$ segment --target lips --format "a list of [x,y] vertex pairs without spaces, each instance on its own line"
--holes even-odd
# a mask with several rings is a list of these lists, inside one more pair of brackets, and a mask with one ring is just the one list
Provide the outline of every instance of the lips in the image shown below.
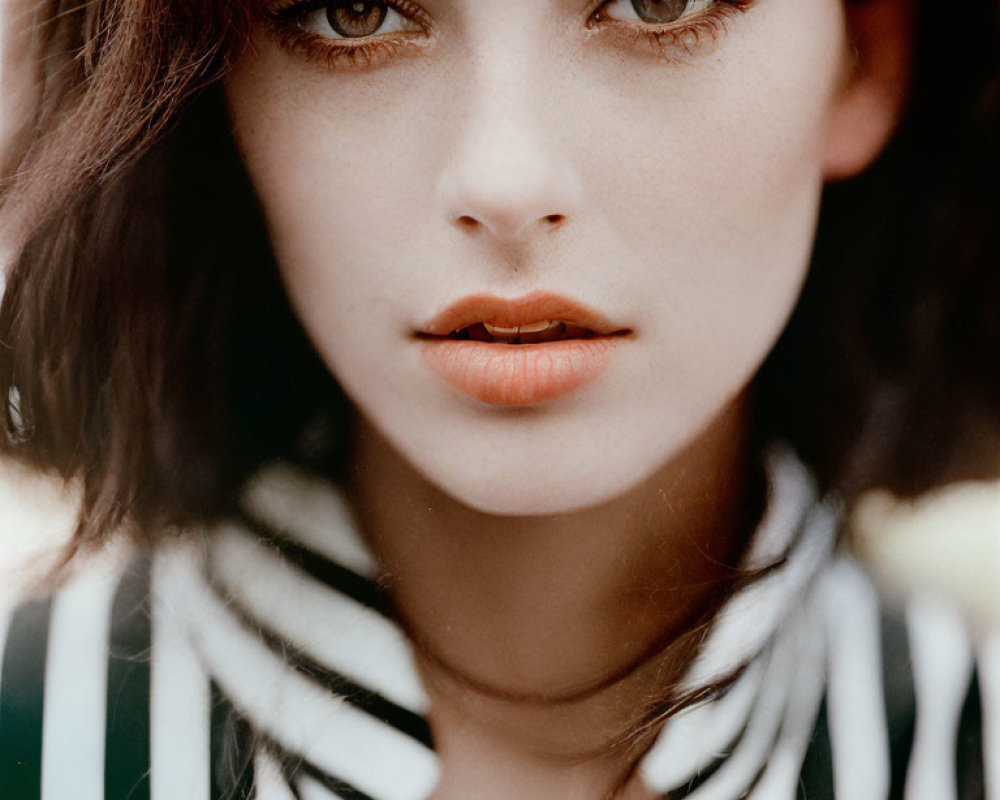
[[564,296],[548,292],[535,292],[520,298],[507,299],[485,294],[470,296],[459,300],[448,307],[432,319],[419,335],[437,337],[447,336],[480,323],[488,323],[493,326],[503,328],[529,327],[544,321],[558,321],[571,324],[597,335],[614,335],[628,332],[595,310]]
[[516,299],[507,299],[489,295],[474,295],[459,300],[434,317],[417,336],[423,343],[423,359],[426,366],[441,379],[471,398],[491,405],[508,406],[535,405],[565,396],[597,378],[609,365],[621,339],[630,332],[591,308],[563,296],[545,292],[536,292]]

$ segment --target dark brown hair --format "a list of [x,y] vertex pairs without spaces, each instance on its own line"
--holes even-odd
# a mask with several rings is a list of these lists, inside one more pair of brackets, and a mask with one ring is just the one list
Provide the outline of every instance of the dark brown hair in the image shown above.
[[[126,519],[142,532],[222,512],[245,477],[265,460],[287,457],[331,473],[343,465],[349,409],[334,380],[313,352],[289,307],[275,269],[263,221],[233,145],[217,80],[247,36],[249,7],[227,0],[49,0],[40,4],[32,39],[39,72],[37,111],[4,159],[0,217],[27,233],[9,273],[0,315],[0,397],[9,398],[2,450],[33,465],[83,480],[84,502],[76,543],[95,541]],[[913,493],[958,475],[979,474],[995,465],[974,446],[999,428],[1000,272],[997,267],[998,13],[995,0],[968,0],[959,12],[926,2],[921,4],[913,104],[893,145],[866,176],[827,190],[812,273],[794,319],[756,381],[760,437],[789,439],[829,486],[849,494],[876,483]]]
[[974,0],[946,13],[940,4],[918,1],[912,98],[899,132],[876,164],[856,179],[826,188],[811,272],[792,320],[758,379],[762,428],[791,440],[827,486],[837,489],[848,498],[875,485],[912,497],[949,481],[1000,475],[1000,231],[1000,4],[993,0]]

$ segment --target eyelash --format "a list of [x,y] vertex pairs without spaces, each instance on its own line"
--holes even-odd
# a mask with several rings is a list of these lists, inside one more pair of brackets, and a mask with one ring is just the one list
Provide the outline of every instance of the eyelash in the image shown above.
[[301,53],[309,60],[327,64],[330,68],[362,68],[376,66],[392,58],[399,50],[416,44],[416,38],[430,34],[434,28],[425,12],[410,0],[394,0],[385,4],[419,26],[422,31],[416,32],[397,31],[391,35],[377,35],[359,39],[350,44],[345,43],[353,40],[335,40],[304,29],[303,22],[310,13],[330,6],[329,0],[300,0],[278,8],[266,10],[265,16],[275,27],[282,45],[291,51]]
[[658,28],[651,26],[640,26],[616,20],[601,19],[602,10],[613,0],[602,0],[589,18],[588,28],[606,27],[625,37],[626,43],[641,47],[646,45],[655,56],[670,60],[676,59],[680,50],[682,56],[693,56],[706,39],[711,42],[718,41],[728,30],[728,24],[734,15],[746,12],[756,0],[720,0],[702,14],[689,20],[665,25]]
[[[415,46],[417,37],[426,37],[434,30],[428,15],[411,0],[393,0],[385,4],[418,25],[422,32],[396,32],[391,35],[376,35],[356,40],[335,40],[304,29],[303,22],[309,13],[325,8],[330,0],[299,0],[265,12],[266,19],[274,26],[281,44],[290,51],[300,53],[309,60],[324,63],[333,69],[374,67],[388,61],[402,48]],[[733,16],[747,11],[757,0],[721,0],[696,18],[659,27],[643,26],[603,17],[601,12],[614,0],[600,0],[588,14],[587,29],[594,30],[604,28],[622,37],[627,45],[646,47],[656,56],[667,59],[676,59],[680,51],[680,56],[693,56],[705,40],[717,41],[727,32],[729,21]]]

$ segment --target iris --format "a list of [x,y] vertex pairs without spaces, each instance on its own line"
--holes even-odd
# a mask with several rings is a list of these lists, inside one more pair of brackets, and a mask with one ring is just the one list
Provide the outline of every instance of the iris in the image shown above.
[[327,7],[326,14],[329,24],[336,33],[346,38],[356,38],[370,36],[378,32],[385,20],[388,13],[387,3],[381,2],[358,1],[332,3]]
[[668,23],[676,21],[682,17],[690,4],[690,0],[630,0],[632,7],[641,20],[648,23]]

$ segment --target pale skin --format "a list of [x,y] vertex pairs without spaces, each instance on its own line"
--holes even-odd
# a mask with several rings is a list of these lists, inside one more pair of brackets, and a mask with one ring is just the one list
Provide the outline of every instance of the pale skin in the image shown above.
[[[333,65],[283,45],[264,22],[226,84],[239,147],[262,202],[288,292],[308,334],[357,407],[352,499],[418,649],[444,772],[434,798],[641,798],[647,794],[632,770],[650,733],[618,746],[640,718],[641,705],[680,676],[694,653],[682,634],[738,558],[761,505],[746,424],[752,378],[782,329],[805,277],[823,182],[860,171],[884,146],[899,112],[906,82],[908,2],[880,0],[846,11],[840,0],[758,0],[727,16],[717,35],[653,50],[624,1],[606,5],[601,25],[589,24],[600,4],[571,0],[428,0],[418,5],[427,26],[408,29],[406,45],[366,66]],[[633,331],[605,374],[570,395],[532,407],[489,406],[455,391],[422,366],[416,330],[454,299],[482,291],[513,298],[538,289],[568,294]],[[687,24],[730,4],[697,2]]]

